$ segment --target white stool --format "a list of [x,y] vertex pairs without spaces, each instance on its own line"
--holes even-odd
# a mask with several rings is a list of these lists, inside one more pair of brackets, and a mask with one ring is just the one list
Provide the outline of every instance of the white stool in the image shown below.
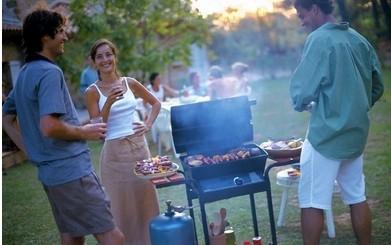
[[[277,224],[277,227],[280,227],[284,225],[285,212],[286,204],[287,206],[288,194],[289,188],[292,186],[297,186],[299,182],[300,177],[298,176],[289,176],[287,171],[291,171],[295,169],[290,168],[288,169],[282,170],[277,173],[277,185],[284,187],[281,199],[280,207]],[[331,209],[329,210],[324,210],[325,220],[327,228],[328,236],[330,238],[335,238],[336,234],[335,233],[335,229],[332,210]],[[339,187],[337,183],[335,182],[334,188],[334,192],[339,192]]]

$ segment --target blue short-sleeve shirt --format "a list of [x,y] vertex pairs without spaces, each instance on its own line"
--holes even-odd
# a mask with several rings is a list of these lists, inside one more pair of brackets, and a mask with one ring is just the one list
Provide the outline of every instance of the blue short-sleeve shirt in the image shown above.
[[3,106],[3,112],[7,114],[16,114],[18,119],[24,144],[30,159],[38,168],[39,179],[46,185],[50,186],[68,182],[89,174],[93,170],[86,141],[82,140],[70,141],[46,137],[41,133],[40,126],[40,117],[47,115],[56,115],[63,121],[69,124],[76,125],[80,125],[75,108],[72,101],[61,69],[55,64],[41,56],[37,55],[34,59],[28,62],[22,67],[15,86],[11,92]]

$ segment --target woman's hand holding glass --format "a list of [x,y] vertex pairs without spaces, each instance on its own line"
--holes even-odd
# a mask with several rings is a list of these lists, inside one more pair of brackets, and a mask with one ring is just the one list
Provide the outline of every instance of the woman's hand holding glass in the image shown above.
[[107,98],[106,104],[107,103],[109,103],[110,106],[115,102],[123,98],[123,92],[124,94],[123,87],[121,86],[116,86],[111,89]]

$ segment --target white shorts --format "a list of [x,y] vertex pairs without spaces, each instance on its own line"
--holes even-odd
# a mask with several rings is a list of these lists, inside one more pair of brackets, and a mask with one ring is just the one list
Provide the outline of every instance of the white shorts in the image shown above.
[[335,179],[337,181],[341,190],[341,195],[343,202],[347,205],[359,203],[366,200],[365,193],[365,178],[363,174],[363,157],[362,155],[354,159],[346,160],[334,160],[326,158],[314,149],[309,141],[306,139],[303,145],[300,161],[300,167],[301,175],[299,185],[299,202],[300,208],[312,208],[325,209],[327,210],[332,208],[332,197]]

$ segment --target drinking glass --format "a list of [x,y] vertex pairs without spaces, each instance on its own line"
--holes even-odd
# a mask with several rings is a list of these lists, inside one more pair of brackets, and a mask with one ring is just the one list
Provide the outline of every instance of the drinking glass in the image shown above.
[[99,123],[103,123],[103,119],[100,115],[99,117],[95,117],[90,119],[90,123],[93,124]]

